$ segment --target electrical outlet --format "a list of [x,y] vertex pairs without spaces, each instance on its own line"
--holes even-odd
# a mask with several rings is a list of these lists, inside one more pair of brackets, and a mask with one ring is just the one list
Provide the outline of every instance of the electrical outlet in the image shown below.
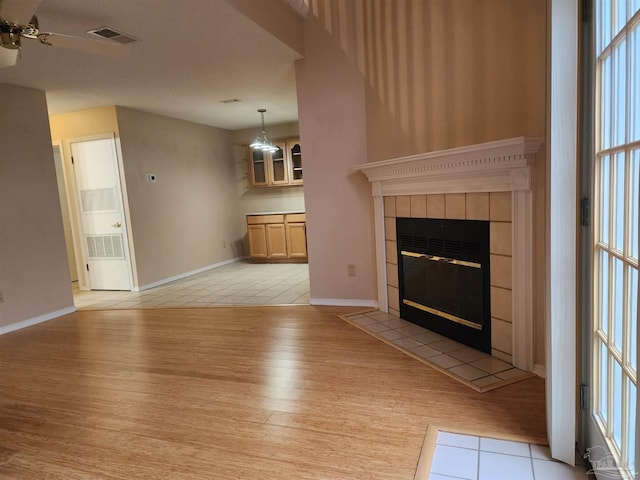
[[355,277],[356,275],[356,269],[355,265],[351,264],[350,263],[347,267],[348,276],[351,277]]

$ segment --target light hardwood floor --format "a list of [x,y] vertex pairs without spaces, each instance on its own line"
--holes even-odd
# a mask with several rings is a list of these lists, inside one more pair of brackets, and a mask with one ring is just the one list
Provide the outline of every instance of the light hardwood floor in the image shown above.
[[330,307],[295,306],[289,307],[260,307],[83,311],[0,337],[0,478],[8,479],[413,479],[427,425],[537,443],[545,443],[544,384],[538,377],[487,393],[478,393],[385,344],[335,316],[354,309]]

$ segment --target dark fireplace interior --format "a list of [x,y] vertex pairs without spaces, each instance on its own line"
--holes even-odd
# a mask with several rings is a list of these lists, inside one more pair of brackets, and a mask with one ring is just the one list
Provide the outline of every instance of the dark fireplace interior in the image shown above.
[[489,235],[489,221],[396,218],[400,307],[400,317],[447,337],[487,353],[491,353],[490,280]]

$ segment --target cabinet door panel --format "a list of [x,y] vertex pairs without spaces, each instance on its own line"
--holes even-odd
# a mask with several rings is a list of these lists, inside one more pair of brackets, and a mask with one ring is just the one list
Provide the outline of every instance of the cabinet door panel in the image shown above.
[[291,177],[290,184],[302,184],[303,181],[302,155],[300,142],[297,138],[296,140],[290,140],[286,142],[287,154],[290,160],[291,173]]
[[287,226],[287,234],[289,253],[290,258],[307,258],[306,232],[305,223],[289,223]]
[[262,150],[256,150],[249,148],[250,168],[250,177],[252,186],[266,186],[267,184],[268,173],[267,166],[267,156]]
[[268,258],[287,258],[287,249],[285,228],[285,224],[266,224],[267,232],[267,242]]
[[270,181],[271,185],[285,185],[289,183],[288,164],[285,154],[285,144],[276,143],[278,150],[270,154],[271,164],[271,176]]
[[268,256],[267,242],[266,229],[264,224],[259,225],[248,225],[248,233],[250,252],[250,257],[255,258],[267,258]]

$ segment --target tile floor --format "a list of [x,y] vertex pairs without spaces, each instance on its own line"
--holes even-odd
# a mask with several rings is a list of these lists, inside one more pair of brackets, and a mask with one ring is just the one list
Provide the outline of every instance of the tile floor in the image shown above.
[[521,379],[529,378],[533,375],[513,367],[511,364],[430,331],[412,323],[378,310],[374,310],[366,312],[342,316],[348,321],[357,325],[364,330],[391,343],[400,349],[416,355],[452,377],[460,380],[479,391],[484,392]]
[[309,281],[308,264],[253,264],[249,262],[239,261],[141,292],[117,291],[81,291],[74,287],[74,301],[77,308],[114,309],[156,307],[197,307],[251,305],[309,304]]
[[438,435],[428,480],[585,480],[593,477],[588,477],[584,466],[579,465],[575,468],[552,460],[547,446],[501,440],[490,438],[450,433],[441,431]]

